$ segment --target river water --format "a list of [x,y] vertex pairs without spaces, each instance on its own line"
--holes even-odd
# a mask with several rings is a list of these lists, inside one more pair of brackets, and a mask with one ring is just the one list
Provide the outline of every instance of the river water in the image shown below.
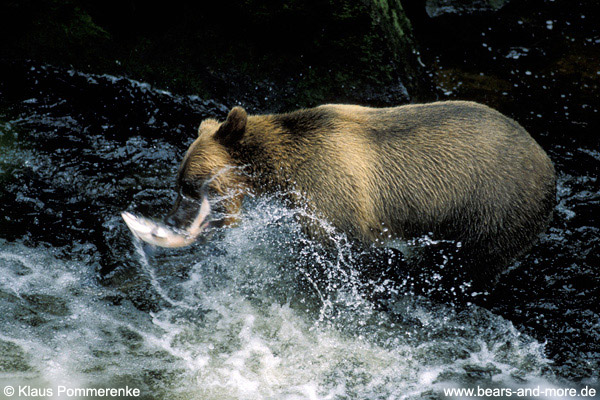
[[[336,237],[337,251],[329,252],[304,236],[291,211],[274,198],[248,198],[241,225],[215,233],[213,238],[181,251],[158,250],[149,255],[130,235],[119,215],[125,209],[156,217],[163,215],[174,199],[173,186],[177,167],[201,119],[226,116],[227,108],[217,102],[175,95],[126,78],[88,74],[31,63],[4,64],[0,105],[0,384],[52,390],[57,398],[57,387],[139,387],[142,398],[189,399],[394,399],[445,398],[443,388],[597,388],[600,361],[599,270],[600,153],[596,141],[583,134],[553,136],[553,126],[579,126],[562,113],[541,124],[535,114],[521,115],[526,126],[541,125],[537,138],[555,162],[559,174],[558,203],[551,228],[534,249],[501,278],[495,290],[460,307],[414,293],[393,281],[365,282],[359,271],[364,260],[342,237]],[[442,89],[460,92],[452,77]],[[370,270],[387,269],[373,260]],[[592,103],[585,112],[597,113]]]
[[[226,109],[217,103],[176,96],[124,78],[90,75],[31,64],[10,67],[14,85],[28,90],[15,91],[7,83],[1,117],[2,243],[0,254],[0,376],[4,382],[46,387],[130,386],[139,388],[146,398],[300,399],[353,398],[360,399],[437,397],[444,387],[557,387],[593,384],[598,355],[579,349],[598,340],[596,312],[558,299],[533,299],[531,309],[510,298],[483,301],[459,308],[402,292],[388,293],[389,303],[384,309],[373,302],[356,271],[353,251],[341,237],[337,254],[329,254],[303,236],[290,210],[270,198],[249,199],[241,226],[219,232],[214,239],[185,251],[159,251],[148,256],[128,233],[118,213],[127,208],[159,217],[173,200],[173,178],[183,151],[192,140],[195,124],[206,116],[223,116]],[[535,270],[549,251],[557,259],[597,244],[597,227],[576,223],[581,208],[597,207],[599,195],[596,176],[561,173],[556,223],[518,270]],[[517,329],[505,307],[522,307],[529,313],[541,304],[559,309],[564,323],[581,334],[570,347],[576,363],[556,366],[546,340],[535,337],[535,326]],[[584,273],[580,262],[577,272],[544,273],[530,280],[561,286],[566,294],[577,290],[569,279]],[[599,159],[596,149],[567,149],[557,145],[550,154],[573,154]],[[588,296],[598,289],[593,287],[571,296]],[[583,236],[588,242],[571,241],[572,235]],[[571,377],[580,375],[588,380],[574,382]],[[499,291],[511,281],[503,279]],[[383,281],[381,291],[390,291]]]

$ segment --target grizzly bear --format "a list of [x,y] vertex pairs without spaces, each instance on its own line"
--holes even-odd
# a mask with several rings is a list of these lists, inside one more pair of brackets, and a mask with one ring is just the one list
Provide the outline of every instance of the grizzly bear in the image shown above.
[[[492,278],[513,259],[529,249],[548,224],[555,202],[555,170],[546,153],[517,122],[484,105],[463,101],[449,101],[384,108],[371,108],[353,105],[324,105],[283,114],[248,116],[242,107],[234,107],[223,123],[210,118],[201,123],[197,137],[186,153],[177,176],[179,195],[174,208],[165,220],[165,224],[182,229],[195,225],[190,235],[194,239],[206,225],[206,207],[198,218],[199,205],[213,194],[228,196],[223,205],[227,216],[219,222],[226,225],[236,222],[245,193],[282,193],[293,203],[308,208],[354,241],[368,245],[389,240],[405,240],[425,236],[459,242],[463,260],[472,260],[480,276]],[[308,229],[316,236],[322,235],[318,227],[309,224]]]

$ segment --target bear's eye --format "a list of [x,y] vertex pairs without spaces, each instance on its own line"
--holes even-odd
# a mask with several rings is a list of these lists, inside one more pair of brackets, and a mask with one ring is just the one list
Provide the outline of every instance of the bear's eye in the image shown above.
[[179,190],[180,194],[186,197],[197,199],[200,197],[200,193],[201,185],[187,180],[182,180],[179,186]]

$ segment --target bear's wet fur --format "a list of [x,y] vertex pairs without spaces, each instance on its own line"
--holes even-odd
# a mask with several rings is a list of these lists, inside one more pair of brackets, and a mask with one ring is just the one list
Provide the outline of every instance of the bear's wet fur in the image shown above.
[[[178,181],[181,192],[188,197],[198,196],[198,187],[212,175],[211,189],[219,194],[231,193],[224,207],[230,216],[224,223],[234,223],[245,193],[284,193],[293,204],[305,205],[357,242],[369,245],[393,239],[409,239],[426,235],[432,238],[460,242],[459,267],[476,280],[491,281],[514,259],[528,250],[547,227],[555,202],[555,170],[546,153],[517,122],[484,105],[462,100],[384,108],[370,108],[352,105],[325,105],[284,114],[248,116],[242,107],[233,108],[224,123],[209,118],[200,125],[198,137],[188,150],[179,170]],[[307,223],[308,229],[316,236],[324,236],[318,225]],[[246,168],[245,174],[227,166]]]

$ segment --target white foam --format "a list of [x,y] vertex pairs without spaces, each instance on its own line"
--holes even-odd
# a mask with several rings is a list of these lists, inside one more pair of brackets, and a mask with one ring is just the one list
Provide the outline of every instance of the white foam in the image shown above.
[[[152,289],[168,304],[153,314],[139,311],[126,301],[117,306],[102,298],[119,293],[95,284],[93,265],[56,259],[47,248],[31,249],[17,244],[5,244],[0,251],[0,292],[9,294],[1,301],[0,340],[17,345],[31,369],[25,374],[49,385],[70,381],[83,385],[130,381],[156,397],[261,399],[406,398],[455,382],[453,377],[465,375],[466,366],[494,367],[494,381],[513,383],[511,375],[544,381],[541,371],[547,364],[542,345],[515,330],[511,323],[475,306],[463,314],[447,306],[412,297],[399,297],[389,312],[378,311],[365,297],[351,265],[353,256],[340,236],[337,255],[328,255],[323,249],[304,241],[291,211],[270,201],[254,200],[239,227],[224,231],[213,249],[200,249],[196,256],[148,259],[140,252],[140,279],[149,279]],[[21,311],[34,308],[43,321],[14,321],[15,308]],[[64,306],[62,312],[53,312],[31,302],[32,296],[50,296],[39,301]],[[171,279],[172,272],[183,265],[187,265],[186,279]],[[317,282],[309,269],[322,268],[327,281]],[[308,264],[298,264],[296,250],[302,253]],[[19,370],[0,377],[15,380]]]

